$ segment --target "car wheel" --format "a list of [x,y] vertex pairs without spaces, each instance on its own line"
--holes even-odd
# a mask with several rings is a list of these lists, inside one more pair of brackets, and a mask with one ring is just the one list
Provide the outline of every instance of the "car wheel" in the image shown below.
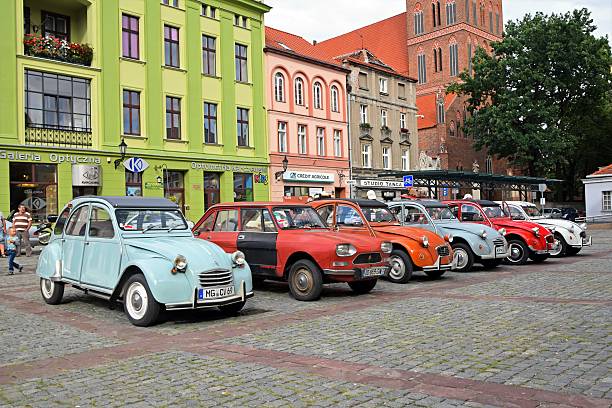
[[497,267],[501,264],[503,260],[501,259],[490,259],[486,260],[481,260],[481,264],[483,265],[485,269],[492,269]]
[[41,293],[43,298],[47,304],[55,305],[60,304],[63,297],[64,291],[65,286],[63,282],[55,282],[49,279],[41,278],[40,281],[40,285]]
[[559,234],[554,234],[554,238],[556,242],[556,248],[550,251],[550,256],[553,257],[562,257],[566,255],[568,246],[566,242],[563,237]]
[[460,272],[468,272],[472,269],[474,261],[474,255],[471,249],[467,244],[461,243],[456,243],[452,245],[454,255],[454,259],[456,263],[456,267],[455,271]]
[[391,252],[390,260],[391,268],[388,274],[387,279],[394,283],[407,283],[411,279],[413,271],[413,266],[410,258],[405,251],[396,249]]
[[581,250],[582,248],[578,247],[580,248],[570,247],[568,245],[566,252],[567,255],[572,256],[578,254]]
[[242,309],[246,303],[246,299],[245,301],[235,302],[237,303],[232,303],[227,305],[219,306],[219,310],[223,313],[230,316],[234,316],[238,314]]
[[377,280],[378,279],[369,279],[371,280],[358,281],[348,282],[349,287],[357,294],[366,294],[370,292],[376,286]]
[[310,260],[300,260],[293,264],[289,273],[289,288],[295,299],[303,301],[309,301],[316,300],[320,297],[323,287],[323,281],[321,272],[317,266]]
[[528,257],[535,263],[541,263],[543,262],[551,256],[548,254],[532,254]]
[[434,279],[438,279],[444,275],[446,271],[444,270],[433,270],[431,271],[425,271],[425,274],[430,278]]
[[517,239],[510,239],[508,243],[510,254],[506,259],[507,263],[515,265],[522,265],[526,264],[529,257],[529,250],[525,243],[521,240]]
[[130,322],[137,326],[148,326],[152,324],[157,320],[160,310],[160,306],[151,293],[145,278],[142,274],[136,274],[129,278],[125,285],[124,298],[124,308]]

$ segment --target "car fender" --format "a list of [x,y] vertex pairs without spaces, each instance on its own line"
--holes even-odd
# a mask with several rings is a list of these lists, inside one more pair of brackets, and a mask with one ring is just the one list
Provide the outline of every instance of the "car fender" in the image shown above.
[[568,245],[572,245],[576,246],[581,245],[582,239],[579,234],[572,233],[567,229],[563,227],[559,226],[544,226],[550,229],[554,228],[553,235],[557,233],[562,236],[565,241]]
[[59,281],[61,279],[62,263],[62,255],[61,240],[56,240],[51,241],[42,251],[39,256],[36,270],[36,274],[41,277]]
[[245,289],[247,293],[251,292],[253,291],[253,287],[251,271],[249,265],[245,262],[244,266],[238,267],[232,267],[233,278],[235,293],[240,293],[240,286],[242,281],[246,282],[245,283]]

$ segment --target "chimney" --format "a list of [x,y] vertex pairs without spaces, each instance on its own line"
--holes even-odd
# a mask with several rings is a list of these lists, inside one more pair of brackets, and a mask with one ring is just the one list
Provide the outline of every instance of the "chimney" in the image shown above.
[[316,46],[317,45],[317,41],[315,40],[313,40],[313,46]]

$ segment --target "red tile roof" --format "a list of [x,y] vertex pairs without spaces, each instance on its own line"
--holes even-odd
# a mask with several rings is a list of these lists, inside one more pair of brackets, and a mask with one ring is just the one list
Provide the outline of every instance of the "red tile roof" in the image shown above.
[[589,176],[608,175],[612,175],[612,164],[602,167],[597,171],[589,175]]
[[303,38],[303,37],[269,27],[265,27],[265,41],[266,47],[286,52],[290,52],[321,61],[337,65],[341,65],[341,61],[337,61],[331,58],[326,54],[317,49],[314,45]]
[[406,12],[397,15],[350,32],[316,44],[315,48],[331,57],[337,57],[344,54],[350,53],[356,50],[367,49],[400,74],[405,75],[409,75],[409,67],[407,51],[407,27]]
[[[436,94],[430,94],[424,95],[416,98],[416,105],[418,109],[417,116],[417,125],[419,130],[435,127],[437,123],[436,101],[437,97]],[[448,111],[449,107],[455,100],[457,96],[456,94],[447,94],[445,97],[445,111]]]

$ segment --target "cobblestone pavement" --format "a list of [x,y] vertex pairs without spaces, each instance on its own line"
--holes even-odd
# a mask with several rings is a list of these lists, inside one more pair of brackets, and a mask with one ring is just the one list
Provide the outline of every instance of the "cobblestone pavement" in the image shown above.
[[36,256],[18,259],[24,263],[24,272],[11,277],[0,273],[0,347],[0,406],[194,406],[345,407],[557,406],[612,407],[612,231],[591,231],[595,243],[577,256],[518,267],[502,266],[493,271],[478,270],[466,274],[448,273],[438,281],[417,274],[408,285],[395,285],[381,280],[369,295],[355,296],[346,285],[329,285],[318,302],[297,302],[289,296],[286,284],[265,283],[237,317],[226,318],[216,310],[166,313],[157,326],[139,329],[129,323],[120,306],[112,310],[107,303],[67,287],[63,304],[50,307],[41,300],[35,271]]

